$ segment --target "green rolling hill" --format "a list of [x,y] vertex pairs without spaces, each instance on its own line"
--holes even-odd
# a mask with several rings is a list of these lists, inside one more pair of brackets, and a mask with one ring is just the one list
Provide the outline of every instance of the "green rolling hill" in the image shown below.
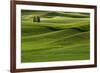
[[[89,13],[85,13],[71,12],[58,12],[42,11],[38,11],[22,10],[21,13],[22,14],[21,17],[21,34],[22,32],[21,40],[22,44],[21,51],[21,62],[38,62],[55,61],[59,61],[76,60],[85,60],[90,59],[90,35],[90,24]],[[40,22],[33,22],[33,17],[35,16],[39,16],[40,18]]]

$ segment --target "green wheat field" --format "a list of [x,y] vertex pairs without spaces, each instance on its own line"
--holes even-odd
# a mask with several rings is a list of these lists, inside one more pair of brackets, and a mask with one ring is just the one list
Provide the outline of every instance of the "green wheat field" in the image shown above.
[[88,13],[71,12],[53,11],[46,11],[28,10],[21,10],[21,62],[41,62],[58,61],[65,61],[82,60],[89,60],[90,58],[90,14]]

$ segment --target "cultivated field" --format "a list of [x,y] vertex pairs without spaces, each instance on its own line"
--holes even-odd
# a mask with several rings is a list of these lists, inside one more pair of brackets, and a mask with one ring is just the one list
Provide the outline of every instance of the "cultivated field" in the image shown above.
[[[90,59],[90,24],[90,15],[87,13],[81,13],[69,12],[65,12],[41,11],[36,11],[22,10],[21,13],[21,32],[22,37],[21,42],[22,40],[21,57],[21,61],[24,62],[39,62],[56,61],[60,61],[77,60],[85,60]],[[34,17],[38,17],[37,16],[39,17],[39,21],[36,21]]]

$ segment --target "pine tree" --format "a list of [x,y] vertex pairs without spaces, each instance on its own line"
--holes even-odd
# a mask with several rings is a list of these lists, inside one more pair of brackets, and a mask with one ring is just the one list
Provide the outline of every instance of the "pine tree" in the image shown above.
[[41,17],[37,16],[37,21],[40,22],[40,18]]
[[33,22],[40,22],[40,17],[38,16],[33,16]]
[[33,22],[36,22],[36,18],[37,17],[33,16]]

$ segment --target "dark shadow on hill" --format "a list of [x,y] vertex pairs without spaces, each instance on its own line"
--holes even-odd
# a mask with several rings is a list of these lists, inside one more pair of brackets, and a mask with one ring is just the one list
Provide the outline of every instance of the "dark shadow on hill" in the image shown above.
[[77,30],[81,32],[85,32],[90,30],[88,30],[78,28],[69,28],[72,29]]
[[82,15],[78,14],[76,15],[73,13],[74,14],[70,13],[58,12],[49,12],[41,16],[43,17],[47,17],[51,18],[49,17],[60,16],[66,17],[79,18],[85,18],[90,16],[87,14],[88,15],[84,14]]
[[51,27],[45,27],[53,31],[57,31],[62,29]]

